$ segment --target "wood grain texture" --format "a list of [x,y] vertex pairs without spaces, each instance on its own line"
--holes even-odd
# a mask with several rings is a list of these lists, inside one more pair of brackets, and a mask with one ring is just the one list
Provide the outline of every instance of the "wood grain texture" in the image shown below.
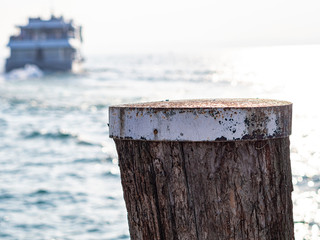
[[293,189],[290,164],[289,137],[276,139],[253,141],[223,142],[167,142],[124,140],[115,139],[119,160],[122,183],[127,210],[131,239],[136,240],[170,239],[198,240],[241,239],[294,240],[291,193]]

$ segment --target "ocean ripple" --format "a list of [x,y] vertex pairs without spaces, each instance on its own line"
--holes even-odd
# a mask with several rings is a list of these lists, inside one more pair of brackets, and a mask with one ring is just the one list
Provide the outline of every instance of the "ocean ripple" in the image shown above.
[[61,139],[77,138],[78,136],[79,135],[69,132],[68,132],[65,130],[59,130],[55,132],[48,132],[44,130],[39,131],[37,130],[36,130],[29,133],[27,133],[23,132],[22,134],[26,139],[41,138]]

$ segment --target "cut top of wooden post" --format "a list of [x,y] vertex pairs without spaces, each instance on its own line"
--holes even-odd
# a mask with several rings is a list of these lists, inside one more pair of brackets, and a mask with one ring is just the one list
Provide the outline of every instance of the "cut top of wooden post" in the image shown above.
[[265,99],[204,99],[202,100],[193,100],[167,101],[143,103],[118,105],[109,107],[109,134],[111,138],[139,140],[160,141],[230,141],[257,140],[288,137],[291,133],[292,111],[292,103],[285,101],[281,101]]

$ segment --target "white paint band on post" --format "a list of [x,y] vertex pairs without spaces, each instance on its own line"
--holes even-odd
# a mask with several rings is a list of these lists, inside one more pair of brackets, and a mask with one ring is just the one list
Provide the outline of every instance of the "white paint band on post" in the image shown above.
[[167,101],[133,104],[127,104],[109,107],[109,133],[111,138],[120,139],[142,140],[155,141],[232,141],[257,140],[288,137],[291,133],[291,121],[292,103],[285,101],[262,99],[206,99],[202,100]]

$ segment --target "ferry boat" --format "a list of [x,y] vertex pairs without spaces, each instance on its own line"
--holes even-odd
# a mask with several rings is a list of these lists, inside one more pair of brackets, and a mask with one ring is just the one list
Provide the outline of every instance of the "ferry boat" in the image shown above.
[[5,71],[8,72],[14,69],[25,67],[27,65],[35,65],[42,70],[47,71],[66,71],[77,72],[81,71],[81,66],[84,59],[83,58],[81,53],[82,35],[82,27],[78,25],[74,24],[73,20],[66,20],[62,17],[55,17],[53,14],[49,20],[44,20],[40,18],[29,18],[27,25],[17,26],[20,30],[19,34],[15,36],[11,36],[7,46],[10,48],[10,57],[6,60]]

